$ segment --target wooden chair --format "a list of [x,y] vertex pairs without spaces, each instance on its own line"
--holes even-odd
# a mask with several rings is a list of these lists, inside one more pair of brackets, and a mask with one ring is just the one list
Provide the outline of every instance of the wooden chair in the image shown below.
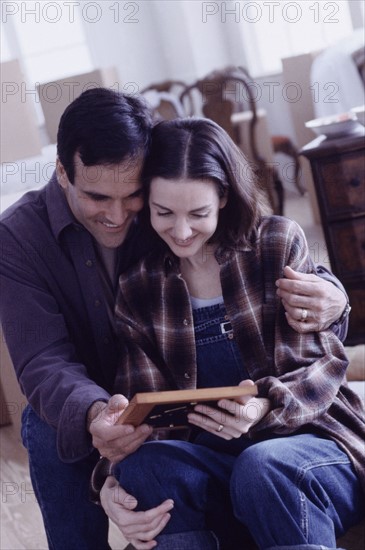
[[176,118],[183,117],[185,113],[183,106],[180,101],[179,96],[186,87],[183,81],[176,80],[168,80],[158,83],[153,83],[142,90],[141,93],[150,105],[152,110],[155,121],[162,120],[170,120]]
[[352,53],[352,58],[356,66],[359,73],[361,79],[365,87],[365,51],[363,47],[362,47]]
[[[272,135],[271,138],[272,149],[274,154],[281,153],[289,157],[293,160],[294,170],[294,181],[297,188],[301,195],[304,195],[306,191],[302,186],[300,182],[300,165],[298,149],[295,146],[289,137],[284,135]],[[283,185],[278,172],[275,168],[274,171],[274,175],[275,185],[277,192],[282,194],[284,199]],[[239,66],[235,69],[243,73],[250,83],[253,81],[248,72],[244,67]],[[238,106],[242,109],[244,108],[244,103],[242,103]]]
[[[247,156],[251,157],[256,167],[257,176],[267,195],[270,204],[274,213],[283,214],[283,207],[284,197],[282,184],[275,176],[274,170],[258,152],[256,128],[258,119],[255,99],[252,92],[249,75],[242,67],[229,67],[225,69],[214,71],[203,78],[186,87],[180,95],[180,99],[188,115],[202,115],[213,120],[223,128]],[[242,101],[243,97],[247,104],[246,108],[252,113],[249,122],[249,143],[242,143],[238,125],[234,123],[234,115],[242,109]],[[250,154],[246,153],[249,149]]]

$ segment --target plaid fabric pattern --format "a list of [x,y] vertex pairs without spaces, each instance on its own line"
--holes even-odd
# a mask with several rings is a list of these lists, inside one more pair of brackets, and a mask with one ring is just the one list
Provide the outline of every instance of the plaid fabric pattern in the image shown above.
[[[216,257],[219,264],[224,301],[229,319],[247,371],[258,386],[260,396],[270,398],[271,410],[249,433],[247,437],[263,439],[273,434],[286,435],[300,431],[312,432],[334,439],[349,456],[360,477],[365,490],[365,422],[364,409],[360,398],[348,388],[344,379],[348,363],[342,344],[330,330],[318,333],[298,334],[287,324],[283,308],[276,294],[275,280],[283,275],[283,268],[287,265],[298,271],[309,273],[316,271],[302,230],[296,223],[283,217],[273,216],[263,218],[253,239],[252,247],[232,250],[218,249]],[[196,388],[196,361],[193,320],[187,286],[179,273],[179,261],[168,251],[155,256],[151,255],[131,270],[120,277],[116,311],[118,330],[126,344],[125,354],[117,373],[115,390],[131,397],[138,391],[152,391],[170,389]]]

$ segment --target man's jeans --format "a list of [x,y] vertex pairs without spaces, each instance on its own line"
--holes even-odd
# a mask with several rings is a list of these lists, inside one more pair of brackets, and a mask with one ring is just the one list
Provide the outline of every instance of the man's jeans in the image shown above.
[[[145,443],[138,451],[118,464],[115,469],[115,474],[121,485],[138,500],[140,511],[156,506],[168,498],[173,498],[175,505],[162,536],[157,537],[161,550],[208,550],[218,548],[212,536],[211,530],[223,541],[222,548],[241,550],[245,547],[244,525],[248,528],[260,550],[319,550],[336,548],[336,537],[340,536],[351,526],[357,523],[364,515],[364,498],[357,478],[346,454],[332,441],[308,434],[277,438],[254,444],[241,437],[243,450],[235,456],[230,453],[230,443],[220,440],[207,447],[208,438],[203,445],[177,441],[158,441]],[[205,532],[206,544],[202,546],[198,539],[194,543],[194,532],[201,539]],[[227,452],[216,451],[219,444],[223,447],[227,443]],[[235,521],[242,527],[241,538],[238,531]],[[229,531],[234,532],[229,543]],[[235,518],[229,517],[230,508]],[[184,533],[188,539],[184,546]]]
[[101,508],[90,502],[88,493],[90,476],[98,458],[97,454],[89,459],[71,464],[62,463],[57,455],[56,442],[56,432],[40,419],[28,405],[23,414],[22,423],[22,433],[23,443],[28,450],[31,479],[37,500],[41,510],[50,550],[105,550],[110,548],[108,544],[108,521],[106,515]]

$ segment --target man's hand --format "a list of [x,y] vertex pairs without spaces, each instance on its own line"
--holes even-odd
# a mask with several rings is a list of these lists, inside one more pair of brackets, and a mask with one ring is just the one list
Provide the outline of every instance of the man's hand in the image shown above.
[[144,424],[136,428],[131,425],[118,425],[116,423],[128,404],[128,400],[123,396],[118,394],[111,397],[108,403],[101,402],[97,402],[92,405],[88,412],[88,430],[92,436],[92,443],[102,456],[113,462],[118,462],[139,448],[142,444],[152,433],[152,428]]
[[284,269],[285,278],[278,279],[275,284],[278,288],[277,293],[280,297],[286,312],[287,321],[292,328],[298,332],[303,333],[323,330],[327,328],[334,322],[339,319],[346,306],[347,300],[345,294],[333,284],[315,275],[296,272],[287,265]]
[[127,540],[138,550],[149,550],[155,547],[157,543],[154,539],[164,528],[168,522],[171,516],[169,512],[173,508],[174,504],[170,499],[165,501],[157,507],[144,512],[134,512],[138,502],[135,498],[124,491],[113,477],[108,477],[105,482],[100,494],[100,499],[104,510],[108,516],[117,526]]
[[[188,413],[188,418],[190,423],[218,436],[225,440],[229,440],[240,437],[248,432],[250,428],[256,424],[269,412],[270,406],[269,400],[265,398],[258,398],[248,394],[234,400],[222,399],[218,401],[218,408],[214,408],[203,404],[195,405],[193,413]],[[254,386],[253,380],[244,380],[238,385],[243,386]]]

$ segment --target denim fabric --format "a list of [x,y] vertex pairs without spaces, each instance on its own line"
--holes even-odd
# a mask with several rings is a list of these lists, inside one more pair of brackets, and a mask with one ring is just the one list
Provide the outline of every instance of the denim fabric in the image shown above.
[[[178,541],[183,533],[213,530],[222,543],[221,548],[235,550],[245,547],[246,538],[243,525],[247,527],[260,550],[319,550],[336,548],[336,538],[361,519],[365,512],[363,495],[357,478],[346,454],[332,441],[309,434],[301,434],[255,443],[247,443],[245,449],[236,457],[196,444],[180,441],[149,442],[116,466],[115,474],[121,485],[138,499],[140,511],[156,506],[166,498],[173,498],[175,505],[163,535],[176,535]],[[229,513],[230,509],[242,526],[241,536],[235,525],[235,532],[230,541],[224,528],[235,524]],[[202,550],[198,543],[190,546],[191,550]],[[171,550],[175,550],[174,540],[171,536]]]
[[22,425],[22,437],[24,446],[28,449],[30,472],[33,488],[41,510],[45,529],[50,550],[105,550],[110,549],[108,542],[108,519],[102,508],[90,502],[89,497],[89,482],[92,471],[98,459],[97,453],[88,459],[69,464],[60,461],[56,447],[56,432],[38,417],[29,405],[23,412]]
[[244,379],[249,378],[249,376],[244,368],[240,352],[238,347],[234,339],[233,331],[222,332],[221,324],[229,322],[226,312],[224,304],[219,304],[193,310],[193,314],[197,355],[197,387],[213,387],[237,385]]
[[218,550],[219,548],[218,540],[212,532],[208,531],[194,531],[192,532],[185,532],[180,534],[168,535],[162,535],[158,537],[158,550],[210,550]]

